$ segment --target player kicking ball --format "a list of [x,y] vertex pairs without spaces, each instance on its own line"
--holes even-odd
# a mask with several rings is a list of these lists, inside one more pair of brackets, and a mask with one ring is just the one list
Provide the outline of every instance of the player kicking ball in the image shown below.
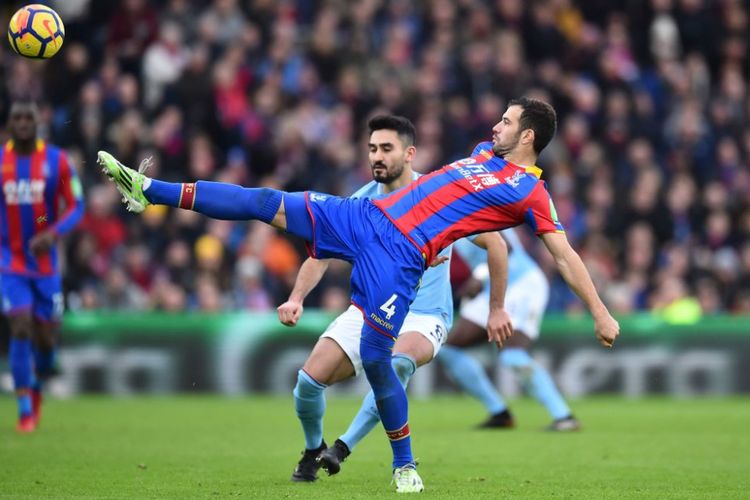
[[[563,277],[592,312],[596,337],[605,347],[611,347],[619,333],[619,326],[602,302],[582,261],[570,245],[556,216],[549,194],[540,178],[541,170],[534,166],[538,155],[553,137],[556,127],[556,114],[550,105],[540,100],[522,98],[511,101],[501,120],[494,126],[492,151],[456,161],[418,179],[405,188],[375,200],[344,198],[312,192],[290,193],[268,188],[245,188],[236,185],[204,181],[193,183],[170,183],[152,179],[121,164],[107,152],[99,152],[99,159],[104,171],[118,187],[131,211],[142,212],[148,204],[161,204],[192,210],[214,218],[229,220],[259,220],[303,238],[312,257],[342,259],[352,263],[351,287],[353,304],[361,311],[364,319],[359,350],[365,374],[372,388],[381,419],[393,452],[393,470],[416,468],[412,454],[406,393],[392,366],[392,348],[415,296],[421,276],[440,251],[456,240],[474,234],[499,230],[525,223],[532,227],[551,253]],[[492,305],[487,327],[490,341],[504,342],[513,332],[501,305]]]
[[[360,335],[364,321],[361,312],[353,305],[347,310],[335,319],[319,339],[299,373],[294,392],[295,406],[305,437],[305,450],[291,477],[293,481],[314,482],[322,465],[331,475],[338,472],[341,463],[351,452],[359,441],[379,423],[380,419],[373,392],[367,394],[348,431],[328,449],[323,439],[323,417],[325,410],[324,388],[363,372],[359,351]],[[452,244],[438,253],[437,266],[426,270],[417,293],[395,342],[392,359],[393,370],[405,388],[417,367],[432,360],[440,349],[453,322],[453,306],[450,282],[450,267],[441,264],[450,258]],[[369,121],[368,158],[374,180],[353,194],[352,198],[378,198],[404,188],[420,176],[412,170],[412,161],[416,153],[414,125],[407,119],[397,116],[377,116]],[[488,315],[490,302],[502,304],[507,280],[507,247],[497,231],[472,237],[473,244],[489,261]],[[308,259],[302,266],[288,301],[278,307],[279,320],[285,325],[294,326],[302,315],[304,299],[319,282],[328,267],[328,260]],[[422,488],[421,483],[408,467],[393,475],[397,491]]]

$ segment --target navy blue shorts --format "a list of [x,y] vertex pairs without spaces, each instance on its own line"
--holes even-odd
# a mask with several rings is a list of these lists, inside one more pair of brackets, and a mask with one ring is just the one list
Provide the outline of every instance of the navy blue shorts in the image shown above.
[[57,275],[35,277],[12,273],[3,273],[0,277],[0,296],[2,296],[3,311],[8,315],[30,312],[37,318],[46,321],[60,321],[62,317],[63,303],[61,277]]
[[368,199],[343,198],[306,191],[305,196],[307,208],[313,224],[313,241],[307,244],[311,256],[317,258],[336,258],[345,260],[353,264],[351,279],[352,303],[362,311],[365,321],[374,329],[392,338],[396,338],[414,297],[426,264],[420,252]]

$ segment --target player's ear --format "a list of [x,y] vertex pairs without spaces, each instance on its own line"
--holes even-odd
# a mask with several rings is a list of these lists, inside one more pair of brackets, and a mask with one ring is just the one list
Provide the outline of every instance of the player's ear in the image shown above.
[[405,153],[406,153],[405,160],[411,162],[414,158],[416,154],[416,146],[412,145],[408,147],[407,146]]
[[532,147],[535,139],[535,134],[533,129],[529,128],[524,130],[521,135],[521,140],[523,144],[532,145]]

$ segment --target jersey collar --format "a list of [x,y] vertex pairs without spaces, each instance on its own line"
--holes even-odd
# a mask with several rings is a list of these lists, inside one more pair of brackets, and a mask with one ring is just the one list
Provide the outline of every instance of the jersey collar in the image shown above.
[[533,175],[537,178],[540,178],[543,172],[542,169],[536,166],[531,166],[529,167],[524,167],[525,172]]
[[[42,151],[44,147],[44,141],[40,138],[36,139],[36,148],[37,152]],[[11,138],[6,144],[6,148],[9,152],[14,150],[14,142]]]

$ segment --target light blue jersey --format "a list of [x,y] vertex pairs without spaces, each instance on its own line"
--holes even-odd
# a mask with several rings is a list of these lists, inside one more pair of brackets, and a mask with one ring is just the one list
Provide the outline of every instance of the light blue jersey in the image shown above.
[[[539,266],[525,250],[519,238],[514,229],[510,228],[500,231],[500,232],[509,244],[508,279],[508,288],[518,281],[527,273],[534,270],[540,270]],[[485,250],[465,240],[460,240],[455,243],[456,250],[461,257],[472,270],[487,263],[487,255]],[[487,275],[483,280],[484,286],[483,293],[489,291],[489,276]]]
[[[431,267],[426,270],[421,280],[421,284],[416,296],[410,307],[409,311],[417,314],[438,316],[442,317],[448,330],[452,327],[453,317],[453,307],[452,292],[450,284],[450,266],[448,262],[435,267]],[[353,194],[351,198],[367,198],[376,199],[384,195],[382,183],[371,181]],[[442,256],[451,257],[453,245],[449,245],[438,254]],[[416,171],[413,175],[413,181],[421,176]],[[481,249],[468,241],[466,241],[468,246],[473,246],[479,250]]]

